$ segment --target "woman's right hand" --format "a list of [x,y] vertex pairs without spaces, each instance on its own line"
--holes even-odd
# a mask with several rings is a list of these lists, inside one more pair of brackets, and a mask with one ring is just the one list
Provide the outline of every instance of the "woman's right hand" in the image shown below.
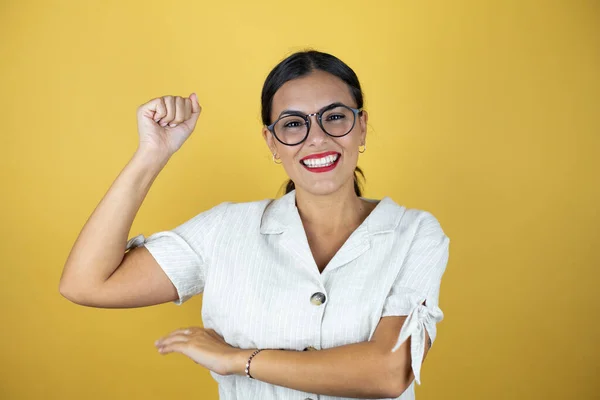
[[169,159],[183,144],[193,131],[201,111],[196,94],[192,93],[189,98],[177,96],[164,96],[153,99],[138,107],[137,114],[139,141],[138,151],[158,154]]

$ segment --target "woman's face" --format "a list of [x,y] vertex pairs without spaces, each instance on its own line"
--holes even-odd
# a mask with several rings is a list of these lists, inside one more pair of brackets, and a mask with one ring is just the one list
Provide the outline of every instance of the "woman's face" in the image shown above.
[[[368,114],[364,111],[356,117],[356,122],[351,132],[342,137],[332,137],[326,134],[317,122],[317,116],[311,116],[310,132],[305,141],[295,146],[287,146],[279,142],[267,128],[263,128],[263,135],[271,151],[281,162],[288,175],[293,181],[297,190],[303,190],[316,195],[327,195],[349,185],[353,193],[354,172],[358,158],[358,148],[365,143]],[[305,114],[314,113],[334,103],[341,103],[355,109],[357,105],[346,83],[332,74],[317,70],[305,76],[286,82],[274,95],[271,113],[271,123],[292,110]],[[338,158],[333,164],[329,165],[334,158]]]

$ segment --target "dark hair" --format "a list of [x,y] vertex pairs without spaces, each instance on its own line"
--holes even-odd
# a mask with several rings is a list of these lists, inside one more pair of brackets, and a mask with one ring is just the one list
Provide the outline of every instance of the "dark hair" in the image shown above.
[[[346,83],[356,103],[356,108],[363,108],[363,95],[358,78],[354,71],[345,63],[333,55],[313,50],[307,50],[294,53],[283,60],[271,71],[267,77],[263,86],[261,97],[262,113],[262,123],[267,126],[271,124],[272,101],[275,94],[282,85],[291,80],[305,76],[316,70],[320,70],[331,74],[337,77]],[[362,189],[359,180],[359,175],[365,180],[364,172],[357,166],[354,173],[354,188],[357,196],[362,196]],[[285,189],[286,194],[295,189],[295,183],[290,179],[287,183]]]

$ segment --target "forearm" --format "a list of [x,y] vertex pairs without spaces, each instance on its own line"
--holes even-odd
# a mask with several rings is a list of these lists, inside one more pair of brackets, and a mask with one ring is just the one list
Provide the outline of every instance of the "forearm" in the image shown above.
[[[396,386],[393,379],[403,379],[399,376],[393,376],[392,358],[374,342],[363,342],[317,351],[306,351],[264,350],[252,358],[250,372],[254,378],[265,382],[306,392],[333,396],[361,398],[381,398],[390,397]],[[243,356],[247,359],[253,350],[243,351]],[[240,375],[245,375],[243,368],[235,372]]]
[[122,261],[128,235],[135,217],[152,184],[169,159],[149,153],[137,151],[113,183],[108,191],[95,209],[82,229],[66,261],[60,282],[61,291],[70,288],[75,287],[79,290],[93,286],[103,282],[112,274]]

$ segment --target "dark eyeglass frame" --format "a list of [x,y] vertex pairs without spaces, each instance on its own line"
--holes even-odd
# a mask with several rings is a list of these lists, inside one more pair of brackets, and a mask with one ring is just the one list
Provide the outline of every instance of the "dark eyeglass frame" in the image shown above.
[[[304,114],[297,112],[292,112],[282,115],[270,125],[266,127],[281,144],[288,146],[295,146],[300,144],[307,139],[311,128],[311,116],[317,116],[317,121],[322,130],[329,136],[339,138],[347,135],[352,131],[356,123],[357,117],[363,110],[363,108],[357,109],[358,108],[353,108],[342,103],[334,103],[317,112],[309,114]],[[324,127],[322,121],[322,114],[334,108],[337,108],[342,107],[351,110],[353,113],[354,119],[351,128],[345,134],[337,136],[329,133]],[[274,128],[277,123],[282,119],[291,116],[297,116],[303,118],[306,123],[307,128],[306,130],[306,134],[303,139],[296,143],[291,144],[283,142],[276,134]]]

